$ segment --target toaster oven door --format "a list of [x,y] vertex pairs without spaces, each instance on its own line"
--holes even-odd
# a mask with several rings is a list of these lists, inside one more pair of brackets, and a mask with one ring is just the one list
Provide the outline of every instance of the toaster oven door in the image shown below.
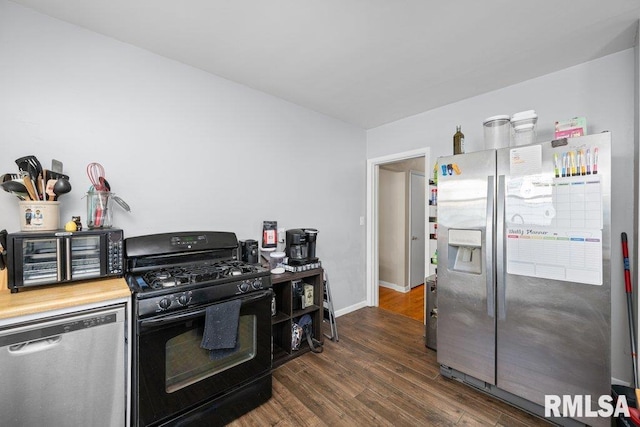
[[65,238],[65,249],[66,255],[65,260],[66,264],[65,268],[66,276],[65,280],[79,280],[100,277],[102,264],[101,234],[90,234],[88,235],[75,235]]
[[42,237],[24,238],[14,239],[12,247],[12,268],[9,275],[9,284],[18,287],[26,287],[59,282],[64,280],[64,259],[63,242],[60,238],[53,236],[44,236]]

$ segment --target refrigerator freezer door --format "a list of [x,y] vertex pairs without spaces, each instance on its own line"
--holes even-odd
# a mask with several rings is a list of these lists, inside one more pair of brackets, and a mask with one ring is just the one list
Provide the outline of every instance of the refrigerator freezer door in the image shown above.
[[496,151],[486,151],[439,158],[438,197],[438,344],[437,360],[440,364],[459,370],[488,383],[495,384],[495,305],[494,270],[492,265],[493,249],[493,233],[496,157]]
[[[496,383],[499,388],[544,406],[544,395],[592,395],[592,408],[597,408],[597,397],[610,394],[610,257],[611,247],[610,224],[610,137],[607,133],[569,139],[567,145],[553,146],[551,142],[538,145],[499,150],[497,156],[497,281],[497,374]],[[597,148],[598,155],[597,174],[587,174],[586,159],[591,156],[590,170],[593,166],[593,152]],[[573,176],[562,176],[562,169],[571,169],[571,157],[575,158],[577,171],[582,163],[584,174],[574,172]],[[608,419],[588,418],[580,421],[593,425],[608,425]],[[584,190],[591,185],[593,191]]]

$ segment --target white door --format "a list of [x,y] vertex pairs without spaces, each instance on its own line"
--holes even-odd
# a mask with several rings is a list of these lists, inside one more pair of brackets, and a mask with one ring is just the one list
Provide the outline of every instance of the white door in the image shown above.
[[410,216],[409,220],[410,224],[409,267],[409,282],[411,288],[424,283],[425,273],[424,267],[425,265],[425,176],[421,173],[412,171],[410,174]]

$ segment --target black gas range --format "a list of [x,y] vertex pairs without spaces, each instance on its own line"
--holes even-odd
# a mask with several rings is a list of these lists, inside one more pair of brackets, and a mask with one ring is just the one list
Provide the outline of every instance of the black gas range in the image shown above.
[[180,310],[256,291],[271,288],[270,271],[257,264],[250,264],[237,259],[238,242],[233,232],[203,232],[165,233],[129,238],[125,242],[126,278],[136,300],[138,317],[143,318],[173,311]]
[[[271,347],[272,343],[271,314],[272,294],[270,271],[262,266],[238,261],[238,240],[233,232],[202,231],[167,233],[127,238],[124,244],[126,271],[125,276],[133,296],[132,426],[196,425],[223,425],[271,398]],[[223,335],[229,327],[237,328],[237,341],[225,349],[203,348],[205,331],[209,327]]]

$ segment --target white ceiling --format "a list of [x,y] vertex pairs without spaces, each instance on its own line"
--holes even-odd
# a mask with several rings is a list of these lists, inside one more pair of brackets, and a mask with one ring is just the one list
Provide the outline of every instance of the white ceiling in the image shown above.
[[366,129],[374,127],[460,100],[552,72],[634,46],[640,7],[640,0],[449,0],[270,0],[12,0],[43,13],[193,66]]

